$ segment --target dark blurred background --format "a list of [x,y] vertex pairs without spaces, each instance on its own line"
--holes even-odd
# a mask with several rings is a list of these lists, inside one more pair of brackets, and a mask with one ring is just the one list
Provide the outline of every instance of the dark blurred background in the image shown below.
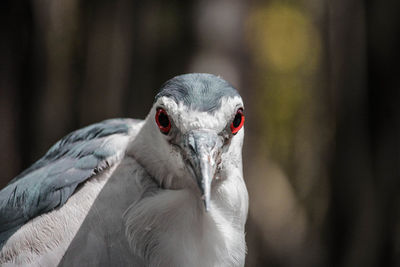
[[246,110],[246,134],[244,152],[245,177],[250,196],[250,208],[247,229],[248,254],[246,266],[400,266],[400,77],[399,66],[400,30],[399,1],[323,0],[240,1],[236,0],[135,1],[129,0],[33,0],[29,1],[2,1],[0,12],[0,188],[44,154],[51,145],[70,131],[107,118],[120,117],[144,118],[151,106],[155,94],[163,82],[176,75],[189,72],[205,72],[220,75],[237,87],[245,100]]

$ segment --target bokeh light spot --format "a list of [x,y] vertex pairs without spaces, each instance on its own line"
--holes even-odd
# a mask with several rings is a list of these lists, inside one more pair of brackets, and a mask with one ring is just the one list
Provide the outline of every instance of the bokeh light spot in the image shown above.
[[272,4],[265,7],[259,7],[252,12],[247,24],[248,28],[248,34],[247,38],[256,56],[254,57],[259,64],[267,64],[270,69],[280,72],[287,72],[295,70],[301,67],[308,69],[314,69],[318,61],[320,46],[320,40],[319,35],[308,16],[293,6],[282,4]]

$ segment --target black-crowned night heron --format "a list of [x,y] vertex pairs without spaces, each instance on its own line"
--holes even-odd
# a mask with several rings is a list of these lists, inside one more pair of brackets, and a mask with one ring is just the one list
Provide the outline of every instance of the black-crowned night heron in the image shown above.
[[56,143],[45,156],[10,182],[0,193],[0,266],[26,265],[31,266],[240,266],[244,265],[246,247],[244,229],[248,208],[248,196],[242,173],[242,159],[241,152],[244,134],[243,127],[244,120],[242,99],[236,90],[224,80],[209,74],[188,74],[175,77],[167,82],[156,96],[154,104],[146,120],[119,119],[107,120],[73,132]]

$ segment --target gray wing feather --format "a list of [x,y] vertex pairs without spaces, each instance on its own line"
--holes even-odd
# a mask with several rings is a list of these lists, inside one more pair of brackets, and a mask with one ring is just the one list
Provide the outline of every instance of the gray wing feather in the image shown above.
[[37,216],[63,205],[74,192],[78,185],[100,172],[119,161],[125,153],[125,149],[133,130],[133,126],[139,123],[139,120],[125,119],[113,119],[94,124],[73,132],[66,136],[51,147],[44,157],[39,160],[12,180],[5,188],[0,191],[0,245],[8,238],[10,232]]

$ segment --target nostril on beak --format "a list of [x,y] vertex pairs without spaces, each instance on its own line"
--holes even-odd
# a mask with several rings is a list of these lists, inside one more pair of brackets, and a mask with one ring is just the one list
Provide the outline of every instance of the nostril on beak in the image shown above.
[[196,143],[193,137],[194,136],[189,135],[188,139],[187,140],[187,145],[189,148],[189,149],[192,153],[196,153],[197,149],[196,148]]

